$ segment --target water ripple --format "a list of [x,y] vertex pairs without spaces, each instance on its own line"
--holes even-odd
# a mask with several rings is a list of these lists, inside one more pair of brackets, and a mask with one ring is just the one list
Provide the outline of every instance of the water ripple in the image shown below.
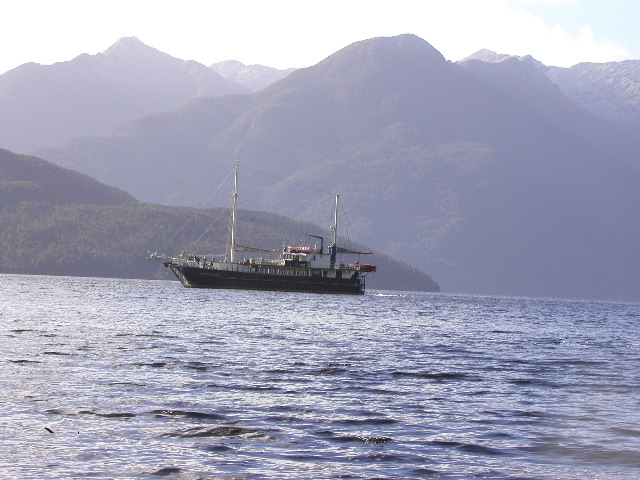
[[0,357],[2,476],[9,479],[72,478],[119,479],[165,477],[179,479],[410,479],[414,478],[524,480],[630,479],[640,477],[640,434],[637,411],[640,404],[640,304],[394,292],[379,292],[352,298],[269,292],[216,291],[184,289],[176,282],[14,276],[0,283],[1,336],[6,344]]

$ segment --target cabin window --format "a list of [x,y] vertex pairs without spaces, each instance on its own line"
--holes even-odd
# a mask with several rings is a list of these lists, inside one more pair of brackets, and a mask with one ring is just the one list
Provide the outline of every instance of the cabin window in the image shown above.
[[337,271],[336,273],[336,277],[337,279],[341,279],[342,277],[342,271]]

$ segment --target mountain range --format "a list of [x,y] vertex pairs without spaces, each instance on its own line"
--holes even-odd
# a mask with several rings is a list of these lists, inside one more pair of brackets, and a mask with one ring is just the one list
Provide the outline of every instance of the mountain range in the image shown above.
[[210,68],[193,61],[183,61],[145,45],[134,37],[121,39],[104,52],[96,55],[83,54],[70,61],[47,66],[33,63],[24,64],[0,76],[0,121],[0,146],[15,151],[22,151],[43,145],[54,144],[76,136],[100,134],[110,130],[122,123],[148,114],[177,108],[187,101],[200,96],[246,93],[247,89],[236,83],[227,80]]
[[83,54],[69,61],[46,66],[29,62],[0,76],[0,146],[15,151],[25,151],[36,147],[55,144],[73,137],[105,133],[128,121],[153,113],[173,110],[195,98],[253,92],[288,75],[293,70],[281,70],[260,65],[245,65],[236,61],[221,62],[208,67],[197,62],[178,59],[146,45],[135,37],[127,37],[119,40],[106,50],[95,55]]
[[[31,150],[36,155],[123,189],[142,201],[176,205],[200,205],[236,159],[242,167],[241,195],[246,208],[266,210],[326,225],[326,196],[319,191],[341,193],[352,223],[371,247],[393,255],[431,274],[446,291],[481,293],[595,298],[638,299],[640,294],[640,260],[636,254],[640,227],[635,211],[640,207],[639,184],[640,157],[634,134],[634,115],[608,117],[617,98],[619,109],[633,113],[634,94],[610,93],[610,109],[597,110],[597,95],[578,94],[566,85],[578,82],[564,71],[546,67],[530,57],[499,56],[486,51],[459,62],[449,62],[426,41],[412,35],[357,41],[310,68],[297,70],[257,92],[217,96],[198,96],[180,107],[132,120],[102,135],[71,139],[56,146]],[[607,82],[590,80],[591,89],[604,89]]]
[[522,61],[532,63],[536,69],[544,73],[554,84],[558,86],[567,97],[576,104],[616,125],[637,138],[640,133],[640,60],[629,60],[620,62],[598,63],[580,63],[569,68],[546,66],[529,56],[525,57],[519,57],[497,53],[484,49],[477,52],[462,62],[475,59],[488,63],[497,63],[517,61]]
[[261,90],[283,78],[295,70],[293,68],[281,70],[266,66],[260,65],[246,65],[238,61],[232,60],[220,62],[211,65],[211,68],[217,72],[223,77],[244,87],[253,92]]

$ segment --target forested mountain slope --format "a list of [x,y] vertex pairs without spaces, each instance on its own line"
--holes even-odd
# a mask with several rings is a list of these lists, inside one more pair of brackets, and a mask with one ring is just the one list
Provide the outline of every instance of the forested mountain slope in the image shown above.
[[[190,251],[223,254],[227,251],[228,229],[228,211],[219,208],[202,210],[185,207],[172,207],[140,203],[123,191],[103,185],[88,177],[35,158],[0,149],[0,272],[133,278],[174,278],[170,271],[146,261],[147,252],[158,250],[171,255],[186,249]],[[240,210],[238,236],[244,243],[278,250],[284,242],[294,242],[305,238],[305,234],[331,235],[317,226],[262,212]],[[381,273],[369,276],[369,288],[438,291],[438,285],[426,274],[382,254],[375,254],[372,259],[379,265]]]

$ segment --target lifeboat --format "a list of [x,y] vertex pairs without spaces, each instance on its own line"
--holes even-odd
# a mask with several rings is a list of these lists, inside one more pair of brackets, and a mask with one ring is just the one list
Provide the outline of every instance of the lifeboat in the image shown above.
[[376,272],[377,268],[377,266],[376,265],[368,264],[358,264],[360,265],[356,265],[356,269],[362,272]]
[[299,253],[306,254],[311,253],[314,251],[310,248],[304,247],[297,247],[287,246],[287,251],[291,253]]

